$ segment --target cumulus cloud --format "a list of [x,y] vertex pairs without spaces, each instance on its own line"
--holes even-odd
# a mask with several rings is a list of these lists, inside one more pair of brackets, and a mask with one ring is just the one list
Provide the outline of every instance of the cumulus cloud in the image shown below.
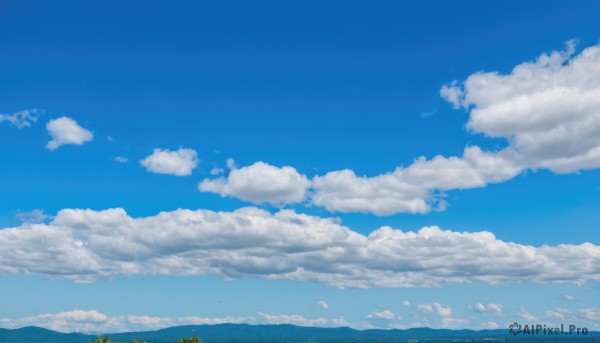
[[7,122],[14,126],[18,129],[29,127],[38,120],[40,116],[45,112],[37,109],[27,109],[25,110],[16,112],[8,114],[0,114],[0,123]]
[[477,146],[466,147],[462,157],[448,157],[438,156],[430,160],[420,158],[406,168],[400,167],[393,172],[371,177],[360,177],[350,170],[335,171],[315,178],[315,192],[313,203],[336,212],[368,212],[380,215],[388,215],[400,212],[425,213],[435,209],[444,209],[446,205],[443,199],[445,191],[481,187],[491,183],[504,182],[527,170],[548,169],[556,173],[567,173],[600,167],[600,45],[590,47],[575,55],[574,42],[568,42],[566,50],[542,55],[535,61],[519,64],[506,76],[496,72],[479,72],[471,75],[463,82],[454,81],[440,90],[441,96],[458,108],[465,108],[469,113],[467,127],[474,133],[481,133],[489,137],[505,139],[507,146],[499,151],[484,151]]
[[47,143],[46,148],[50,150],[55,150],[64,145],[81,145],[92,140],[93,136],[92,132],[82,127],[74,120],[68,117],[60,117],[60,118],[52,120],[47,123],[46,127],[52,139]]
[[[281,210],[274,214],[252,207],[229,212],[215,212],[207,210],[176,210],[142,218],[132,218],[121,208],[100,211],[73,209],[61,210],[49,224],[26,224],[0,230],[0,274],[34,274],[53,279],[66,279],[81,282],[91,282],[123,275],[216,275],[224,279],[257,278],[314,281],[341,288],[440,286],[447,283],[483,282],[489,284],[534,283],[582,283],[600,279],[600,247],[589,243],[537,247],[498,240],[491,232],[455,232],[427,226],[416,232],[399,230],[383,227],[366,236],[341,225],[337,219],[299,214],[291,210]],[[452,311],[434,302],[431,307],[441,316]]]
[[[399,213],[425,213],[435,210],[444,210],[447,205],[444,199],[447,191],[483,187],[491,183],[505,182],[528,170],[548,169],[556,173],[568,173],[600,167],[600,45],[592,46],[575,55],[575,42],[568,42],[566,50],[541,55],[534,61],[521,63],[506,74],[495,72],[476,72],[462,82],[454,81],[440,89],[440,95],[456,107],[465,109],[469,115],[467,127],[471,132],[505,140],[504,147],[489,151],[484,150],[477,146],[467,146],[461,156],[436,156],[430,159],[419,157],[410,165],[397,167],[394,171],[372,176],[360,176],[350,169],[333,171],[314,177],[310,186],[309,199],[312,204],[323,207],[332,212],[360,212],[388,215]],[[269,202],[269,193],[264,194],[258,189],[250,189],[248,193],[238,192],[225,178],[206,181],[205,190],[227,196],[232,196],[258,203]],[[288,182],[284,188],[288,193],[294,190],[295,198],[281,203],[300,202],[305,194],[307,182]],[[243,178],[238,186],[245,190],[245,183]],[[277,170],[273,169],[273,174],[284,174]],[[265,183],[264,178],[255,180]]]
[[328,308],[329,310],[329,305],[324,301],[322,300],[320,300],[315,303],[322,308],[327,310]]
[[199,162],[196,150],[181,148],[175,151],[164,149],[156,148],[151,155],[140,161],[140,164],[145,167],[147,171],[160,174],[167,174],[179,176],[189,176],[196,167]]
[[410,301],[403,301],[402,304],[403,307],[410,307],[411,303]]
[[499,315],[504,313],[503,312],[503,305],[499,304],[492,303],[485,305],[481,303],[477,303],[473,306],[469,306],[468,308],[473,311],[475,312],[482,313],[486,312]]
[[313,203],[334,212],[368,212],[380,215],[389,215],[400,212],[417,213],[426,213],[434,209],[445,209],[445,203],[441,192],[454,189],[465,189],[485,186],[489,183],[506,181],[521,172],[521,168],[512,162],[510,156],[511,152],[495,153],[486,152],[475,146],[464,149],[463,157],[449,157],[437,156],[430,160],[421,157],[407,167],[398,167],[394,172],[372,177],[359,177],[351,170],[334,171],[314,178],[315,193],[312,199]]
[[125,163],[129,160],[125,157],[121,156],[118,156],[114,158],[114,161],[118,163]]
[[295,168],[287,166],[281,167],[274,166],[261,162],[257,162],[247,167],[237,168],[233,160],[229,160],[228,165],[231,169],[228,176],[215,179],[205,179],[198,186],[200,191],[205,192],[210,192],[225,196],[234,197],[254,203],[269,203],[278,205],[301,202],[305,199],[310,182],[306,176],[299,173]]
[[565,51],[557,51],[539,56],[537,60],[516,65],[510,73],[505,75],[495,72],[481,72],[471,75],[462,83],[455,83],[443,89],[442,95],[456,106],[468,109],[470,114],[467,126],[473,132],[506,139],[511,150],[518,152],[514,156],[515,162],[527,168],[545,168],[557,173],[567,173],[600,167],[600,45],[588,47],[575,56],[575,42],[569,41]]
[[368,315],[367,316],[368,319],[380,319],[391,320],[395,318],[395,317],[394,313],[388,310],[383,310],[385,311],[375,311]]

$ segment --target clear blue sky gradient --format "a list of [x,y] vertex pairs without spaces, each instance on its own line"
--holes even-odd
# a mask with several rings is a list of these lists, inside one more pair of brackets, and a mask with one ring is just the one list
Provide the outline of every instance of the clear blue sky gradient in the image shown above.
[[[17,226],[16,212],[40,209],[52,215],[62,208],[125,208],[132,217],[145,216],[179,208],[229,210],[249,205],[242,201],[199,192],[197,185],[215,165],[224,169],[226,158],[233,158],[241,167],[261,160],[277,166],[290,165],[309,176],[350,167],[359,175],[374,176],[411,163],[417,156],[461,155],[464,147],[472,143],[489,150],[506,145],[505,141],[486,138],[466,131],[467,112],[455,109],[438,95],[441,86],[481,70],[508,72],[517,64],[535,59],[540,53],[563,49],[565,41],[578,39],[578,51],[600,40],[600,2],[588,1],[180,1],[0,1],[0,114],[31,108],[45,109],[46,113],[34,126],[20,130],[0,122],[0,228]],[[309,317],[341,315],[351,322],[361,322],[370,311],[388,309],[409,318],[400,305],[405,299],[414,304],[436,302],[452,306],[456,313],[470,315],[465,306],[482,301],[505,304],[505,321],[513,321],[521,304],[533,313],[544,313],[549,303],[561,307],[600,306],[599,285],[450,285],[438,288],[343,290],[306,282],[251,280],[224,281],[213,277],[122,277],[112,281],[86,285],[31,276],[0,276],[0,317],[10,318],[76,309],[94,309],[112,315],[186,316],[246,316],[259,312],[299,314]],[[545,170],[523,174],[510,181],[476,189],[448,192],[449,209],[424,215],[404,214],[383,217],[367,214],[332,214],[321,208],[293,206],[297,211],[322,216],[337,216],[351,229],[367,234],[383,224],[409,231],[432,225],[455,231],[490,231],[502,240],[534,245],[589,242],[600,245],[600,169],[559,176]],[[190,178],[148,173],[138,162],[157,148],[195,148],[201,162]],[[59,116],[70,116],[95,133],[93,141],[82,146],[65,146],[53,152],[43,148],[49,139],[44,123]],[[564,305],[557,297],[568,292],[581,302]],[[321,298],[331,305],[327,313],[314,304]],[[129,163],[114,163],[115,156],[128,157]]]

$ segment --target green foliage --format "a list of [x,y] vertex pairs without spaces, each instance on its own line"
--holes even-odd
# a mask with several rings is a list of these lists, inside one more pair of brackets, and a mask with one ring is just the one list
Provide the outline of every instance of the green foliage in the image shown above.
[[203,342],[199,339],[195,335],[190,338],[187,338],[181,339],[177,342],[179,343],[201,343]]

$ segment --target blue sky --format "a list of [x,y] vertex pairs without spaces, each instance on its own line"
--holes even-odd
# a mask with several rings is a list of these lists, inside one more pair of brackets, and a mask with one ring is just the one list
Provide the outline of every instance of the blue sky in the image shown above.
[[571,321],[594,327],[600,321],[599,282],[600,162],[598,85],[600,24],[598,3],[557,1],[499,2],[288,1],[163,3],[0,1],[0,229],[0,326],[15,327],[34,324],[65,331],[102,331],[157,328],[176,324],[225,322],[280,323],[323,326],[492,328],[516,321],[558,322]]

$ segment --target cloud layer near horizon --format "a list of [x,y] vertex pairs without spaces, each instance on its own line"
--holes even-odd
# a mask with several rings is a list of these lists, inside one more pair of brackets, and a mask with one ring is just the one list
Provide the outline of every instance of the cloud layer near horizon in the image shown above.
[[536,247],[498,240],[491,232],[454,232],[428,226],[414,233],[383,227],[365,236],[341,225],[337,219],[316,217],[283,210],[273,214],[250,206],[232,212],[215,212],[207,210],[177,210],[143,218],[133,218],[120,208],[98,211],[74,209],[61,210],[49,224],[23,223],[20,227],[0,229],[0,274],[39,274],[50,279],[66,279],[78,282],[93,282],[122,275],[216,275],[225,279],[252,278],[279,279],[321,282],[329,286],[345,288],[441,286],[446,283],[482,282],[490,284],[537,283],[582,283],[600,279],[600,247],[590,243]]

